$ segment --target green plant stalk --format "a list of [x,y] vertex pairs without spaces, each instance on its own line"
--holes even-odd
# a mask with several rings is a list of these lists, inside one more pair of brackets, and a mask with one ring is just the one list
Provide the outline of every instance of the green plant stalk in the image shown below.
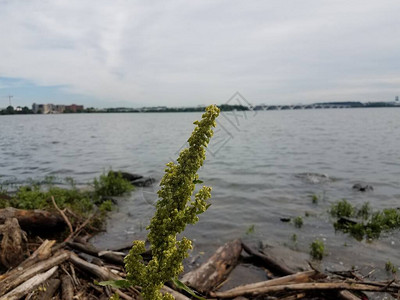
[[189,148],[182,150],[176,164],[172,162],[168,163],[158,191],[159,200],[156,205],[156,211],[148,228],[149,232],[148,239],[151,245],[153,259],[145,266],[141,254],[146,251],[144,241],[134,241],[133,246],[125,260],[127,275],[127,280],[142,287],[142,295],[144,300],[174,299],[170,294],[161,295],[160,289],[165,282],[177,277],[183,270],[182,260],[188,256],[188,250],[192,248],[191,241],[184,237],[178,241],[176,235],[182,232],[188,224],[194,224],[199,220],[197,215],[204,212],[208,208],[207,201],[211,195],[211,188],[204,186],[197,192],[193,201],[191,197],[195,189],[196,183],[200,183],[197,172],[202,165],[205,158],[205,150],[213,133],[213,129],[216,125],[215,120],[219,114],[219,109],[214,105],[206,107],[206,111],[202,116],[201,121],[194,122],[196,126],[191,136],[188,140]]

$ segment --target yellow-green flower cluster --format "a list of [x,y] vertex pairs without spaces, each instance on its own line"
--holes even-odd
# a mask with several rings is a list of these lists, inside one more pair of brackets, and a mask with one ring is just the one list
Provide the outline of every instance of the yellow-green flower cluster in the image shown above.
[[172,162],[168,163],[158,192],[159,200],[156,206],[157,210],[147,229],[150,230],[148,237],[151,247],[153,258],[146,266],[141,256],[145,249],[144,241],[135,241],[133,246],[125,260],[127,279],[133,283],[142,287],[142,295],[144,300],[174,299],[170,294],[161,295],[160,289],[166,281],[176,277],[183,271],[182,261],[188,254],[188,250],[192,248],[191,241],[184,237],[182,240],[177,240],[176,235],[182,232],[188,224],[194,224],[199,220],[197,215],[204,212],[208,207],[206,201],[211,195],[211,188],[204,186],[197,192],[193,201],[191,197],[195,189],[196,183],[200,183],[197,172],[202,165],[205,158],[205,150],[213,133],[213,129],[216,125],[215,120],[219,114],[219,110],[214,104],[207,107],[200,121],[193,122],[196,126],[191,136],[188,140],[189,147],[180,152],[177,165]]

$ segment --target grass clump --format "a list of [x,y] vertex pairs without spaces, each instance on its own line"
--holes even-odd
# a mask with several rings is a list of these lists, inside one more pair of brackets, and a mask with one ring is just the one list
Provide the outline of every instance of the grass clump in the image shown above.
[[372,210],[369,204],[369,202],[367,202],[363,204],[360,209],[357,210],[357,217],[363,219],[363,220],[367,220],[370,216],[372,212]]
[[338,201],[331,206],[330,212],[333,217],[338,217],[336,218],[345,217],[350,217],[354,216],[355,212],[354,206],[345,199],[341,199],[343,200]]
[[254,233],[255,231],[255,226],[253,223],[252,225],[248,227],[246,231],[246,235],[249,235]]
[[292,234],[291,239],[294,243],[296,243],[298,238],[297,239],[297,235],[296,234]]
[[319,196],[317,194],[314,194],[310,195],[313,205],[314,204],[318,204],[319,200]]
[[304,222],[302,217],[300,216],[299,216],[295,218],[294,219],[293,221],[296,228],[301,228],[303,226]]
[[21,186],[13,196],[9,196],[6,200],[0,201],[0,208],[13,207],[21,209],[53,209],[54,207],[50,200],[53,195],[57,205],[60,209],[69,208],[74,211],[81,212],[91,211],[93,208],[93,203],[90,194],[87,192],[80,192],[75,188],[71,189],[67,189],[51,186],[47,190],[43,190],[39,184],[28,186]]
[[324,257],[325,253],[325,246],[322,240],[317,239],[311,243],[310,246],[310,254],[313,259],[320,260]]
[[99,179],[95,178],[93,182],[95,194],[98,198],[106,196],[116,196],[121,195],[132,190],[133,188],[132,184],[127,180],[123,178],[121,173],[110,170],[108,173],[105,173],[100,176]]
[[387,272],[391,272],[393,274],[397,273],[397,269],[392,263],[389,259],[385,264],[385,269]]

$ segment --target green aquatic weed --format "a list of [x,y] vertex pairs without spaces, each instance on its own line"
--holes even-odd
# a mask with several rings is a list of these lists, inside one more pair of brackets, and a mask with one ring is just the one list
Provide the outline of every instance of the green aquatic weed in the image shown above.
[[322,260],[322,259],[325,254],[325,246],[322,240],[317,239],[311,243],[310,248],[310,254],[313,259]]
[[362,220],[367,220],[370,216],[371,212],[371,208],[369,204],[369,202],[367,202],[363,204],[360,209],[358,209],[357,213],[357,217],[360,218],[364,219]]
[[[364,203],[359,209],[355,207],[343,200],[333,205],[331,211],[332,215],[338,218],[334,225],[335,230],[339,230],[343,232],[348,233],[356,239],[360,241],[365,237],[369,239],[376,239],[380,237],[381,233],[395,229],[400,228],[400,210],[393,208],[384,209],[380,211],[373,212],[368,202]],[[345,218],[348,217],[352,217],[360,219],[360,220]]]
[[125,260],[125,265],[127,273],[127,279],[132,285],[141,285],[143,300],[174,299],[170,294],[161,295],[160,290],[165,282],[177,277],[183,270],[182,260],[188,256],[188,250],[192,248],[191,241],[184,237],[178,241],[176,235],[184,230],[187,224],[195,224],[198,220],[198,215],[204,212],[209,206],[206,201],[211,195],[211,188],[204,186],[199,190],[193,200],[191,197],[195,189],[196,183],[200,183],[197,172],[202,165],[205,158],[205,150],[213,133],[213,129],[216,125],[215,120],[219,114],[219,110],[214,104],[207,107],[200,121],[193,122],[196,126],[191,136],[188,140],[189,148],[182,150],[176,164],[172,162],[168,163],[164,176],[161,181],[158,193],[159,199],[156,205],[156,212],[147,229],[149,230],[148,239],[151,245],[152,255],[152,260],[146,265],[143,261],[141,254],[145,252],[145,241],[134,241],[133,246]]
[[397,273],[397,269],[392,263],[389,259],[385,264],[385,270],[388,272],[390,272],[394,274]]
[[312,193],[311,198],[313,204],[318,204],[319,200],[319,196],[317,194],[313,194]]
[[351,217],[354,215],[355,211],[354,206],[345,199],[342,199],[342,200],[335,202],[337,203],[332,204],[330,211],[331,215],[338,218],[343,217]]
[[291,236],[291,240],[296,243],[297,241],[297,236],[298,235],[294,234]]
[[301,228],[303,226],[304,222],[302,217],[300,216],[299,216],[295,218],[294,219],[293,221],[296,228]]
[[95,192],[95,196],[99,198],[103,196],[114,196],[121,195],[134,189],[132,184],[127,180],[123,178],[121,173],[110,170],[108,173],[104,173],[100,175],[99,179],[95,178],[93,182]]
[[249,235],[254,233],[255,231],[255,226],[253,223],[251,226],[250,225],[246,231],[246,235]]

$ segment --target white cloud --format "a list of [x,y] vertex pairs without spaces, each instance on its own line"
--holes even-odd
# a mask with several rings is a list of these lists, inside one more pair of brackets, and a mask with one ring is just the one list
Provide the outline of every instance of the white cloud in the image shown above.
[[[397,0],[367,1],[310,0],[304,1],[287,0],[275,1],[145,1],[0,1],[0,34],[3,38],[3,44],[0,48],[0,76],[26,79],[43,86],[62,85],[67,92],[80,94],[98,101],[126,101],[133,106],[139,103],[150,105],[195,105],[199,103],[223,102],[238,90],[254,103],[268,102],[283,103],[339,100],[392,99],[396,93],[396,83],[400,75],[399,57],[400,35],[396,32],[400,24],[398,13],[400,4]],[[363,83],[362,78],[370,79]]]

